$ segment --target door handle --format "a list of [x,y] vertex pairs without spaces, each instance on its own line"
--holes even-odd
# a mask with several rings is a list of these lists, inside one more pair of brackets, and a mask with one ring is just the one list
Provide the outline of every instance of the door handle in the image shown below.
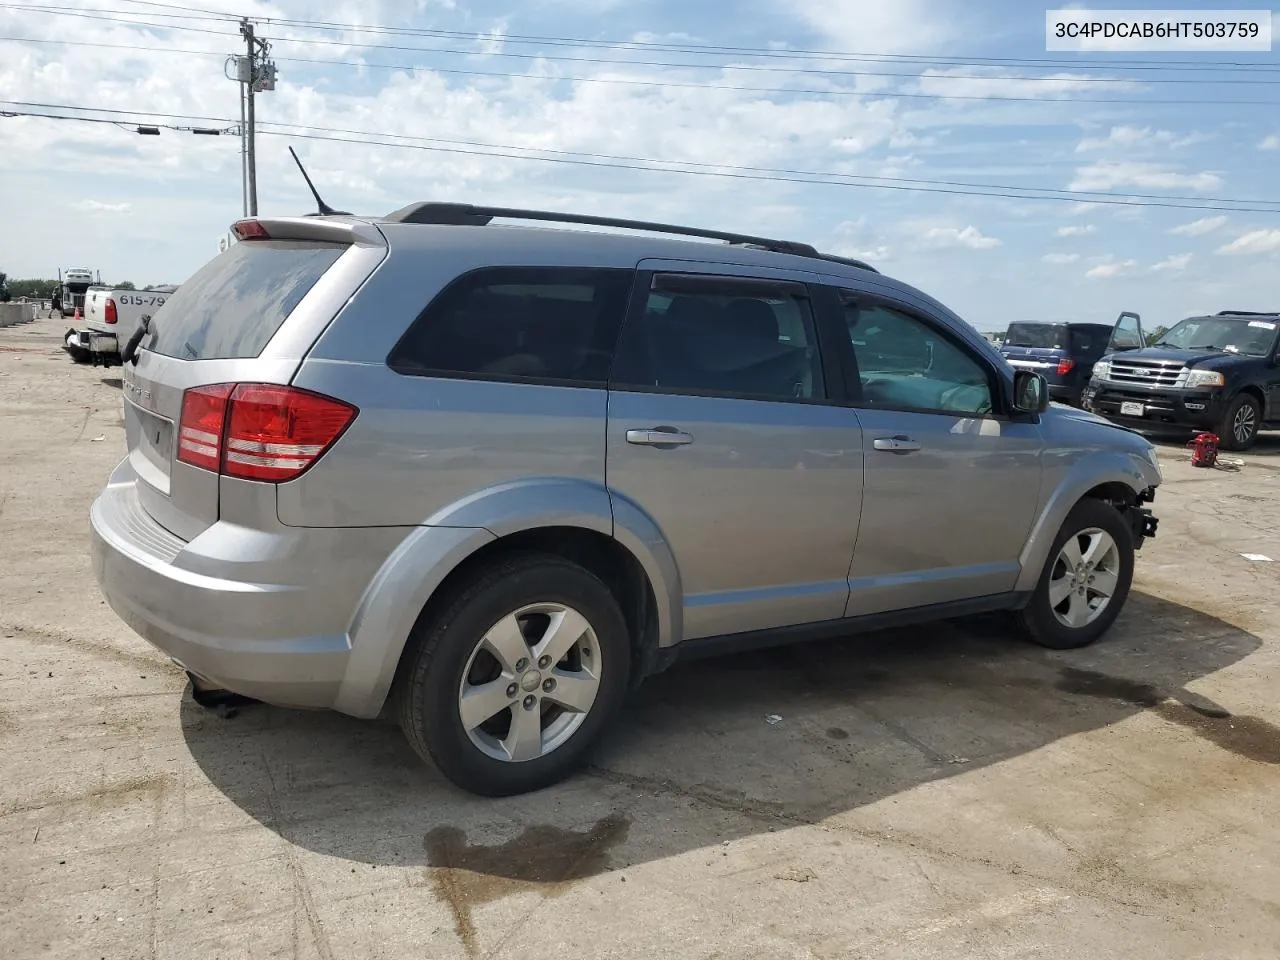
[[673,427],[663,427],[644,429],[627,429],[625,436],[626,440],[629,444],[655,446],[674,446],[692,443],[694,439],[691,434],[680,431]]
[[885,451],[897,453],[907,453],[920,450],[921,446],[919,442],[908,437],[902,435],[885,438],[877,438],[873,440],[873,449],[880,451]]

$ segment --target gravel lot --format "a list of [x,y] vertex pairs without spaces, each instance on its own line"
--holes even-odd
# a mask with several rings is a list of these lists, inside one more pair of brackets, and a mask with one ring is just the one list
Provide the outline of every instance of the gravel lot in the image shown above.
[[[1131,603],[1110,636],[1089,651],[1053,654],[1017,643],[996,620],[957,623],[682,666],[644,686],[592,769],[561,787],[523,798],[489,802],[458,793],[415,759],[393,726],[254,706],[227,720],[193,705],[182,674],[114,618],[93,582],[87,551],[87,507],[124,451],[118,371],[74,366],[58,346],[66,322],[43,320],[0,333],[0,711],[0,956],[15,958],[454,957],[908,958],[1272,958],[1280,952],[1280,435],[1270,435],[1234,469],[1194,470],[1180,441],[1163,448],[1166,481],[1156,502],[1161,536],[1142,549]],[[1268,554],[1276,563],[1248,562],[1241,553]]]

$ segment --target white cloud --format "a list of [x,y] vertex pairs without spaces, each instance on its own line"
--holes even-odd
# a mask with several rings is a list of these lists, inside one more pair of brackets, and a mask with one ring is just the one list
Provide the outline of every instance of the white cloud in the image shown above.
[[975,227],[970,225],[963,228],[947,227],[934,227],[927,230],[924,235],[925,245],[935,248],[965,248],[979,250],[993,249],[1002,245],[998,238],[986,236]]
[[1076,253],[1068,253],[1052,252],[1044,255],[1041,259],[1044,263],[1052,265],[1068,265],[1079,260],[1080,255]]
[[107,203],[90,199],[84,201],[80,206],[85,210],[92,212],[113,213],[125,213],[130,211],[132,206],[129,202]]
[[884,262],[892,259],[892,249],[887,245],[882,244],[869,248],[858,249],[854,248],[836,248],[837,255],[843,256],[859,260],[873,262]]
[[1280,150],[1280,134],[1271,134],[1262,140],[1259,145],[1259,150],[1269,151]]
[[[917,92],[946,97],[1014,97],[1041,100],[1062,100],[1071,94],[1085,91],[1096,92],[1096,76],[1063,72],[1040,75],[1034,78],[970,66],[949,68],[930,68],[923,71],[915,88]],[[1117,92],[1137,88],[1135,83],[1119,81],[1108,85],[1108,90]]]
[[1113,149],[1124,150],[1143,147],[1178,148],[1201,142],[1209,138],[1200,132],[1180,135],[1168,130],[1123,125],[1112,127],[1106,137],[1083,138],[1074,149],[1078,153],[1109,150]]
[[1059,228],[1055,231],[1055,235],[1062,238],[1082,236],[1094,233],[1096,228],[1090,223],[1085,225],[1078,225],[1064,226]]
[[1170,256],[1152,265],[1149,269],[1153,272],[1179,272],[1185,270],[1193,258],[1193,254],[1189,253],[1184,253]]
[[1100,263],[1086,271],[1085,276],[1089,278],[1111,278],[1131,272],[1138,265],[1134,259],[1122,261],[1112,261]]
[[831,3],[826,0],[790,0],[784,6],[803,20],[813,30],[823,36],[827,49],[870,50],[885,54],[929,52],[942,46],[955,37],[954,18],[947,15],[950,8],[932,0],[897,0],[889,4],[881,0],[846,0],[840,3]]
[[1254,230],[1244,234],[1229,243],[1222,246],[1216,252],[1220,254],[1232,255],[1237,254],[1260,254],[1280,251],[1280,228]]
[[1228,217],[1224,215],[1203,218],[1171,228],[1167,232],[1172,235],[1189,236],[1201,236],[1219,229],[1226,224]]
[[1220,189],[1223,185],[1223,179],[1214,172],[1184,173],[1169,170],[1158,164],[1129,161],[1099,161],[1079,168],[1067,189],[1079,192],[1105,192],[1127,187],[1143,189],[1171,190],[1178,189],[1202,193]]

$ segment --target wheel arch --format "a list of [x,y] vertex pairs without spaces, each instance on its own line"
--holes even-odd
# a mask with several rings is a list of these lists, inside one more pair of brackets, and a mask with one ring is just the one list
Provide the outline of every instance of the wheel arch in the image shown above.
[[383,710],[416,629],[482,566],[514,552],[541,552],[566,558],[600,576],[618,600],[632,635],[633,675],[638,678],[656,669],[659,649],[678,641],[682,630],[681,587],[673,554],[657,526],[641,509],[599,485],[584,481],[551,478],[503,484],[467,497],[433,516],[426,525],[413,529],[376,575],[360,603],[348,634],[352,650],[334,708],[358,717],[377,717]]
[[1021,568],[1015,589],[1018,593],[1029,593],[1035,589],[1054,540],[1071,510],[1084,499],[1097,499],[1110,503],[1121,509],[1136,505],[1140,494],[1161,482],[1155,465],[1133,451],[1104,451],[1082,459],[1071,468],[1048,497],[1033,526],[1019,559]]

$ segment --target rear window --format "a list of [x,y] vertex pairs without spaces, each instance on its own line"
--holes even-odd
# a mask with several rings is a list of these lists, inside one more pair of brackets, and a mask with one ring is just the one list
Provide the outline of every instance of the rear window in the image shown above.
[[171,357],[188,360],[249,358],[258,356],[295,307],[346,250],[346,245],[300,241],[252,241],[236,243],[197,272],[172,295],[154,317],[147,349]]
[[1009,326],[1006,338],[1005,345],[1048,349],[1064,349],[1067,345],[1067,328],[1061,324],[1015,323]]

